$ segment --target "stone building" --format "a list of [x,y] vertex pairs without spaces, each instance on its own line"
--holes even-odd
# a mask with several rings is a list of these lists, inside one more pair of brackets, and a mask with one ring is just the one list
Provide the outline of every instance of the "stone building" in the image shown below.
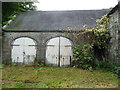
[[112,61],[117,63],[120,64],[120,3],[119,1],[118,5],[115,6],[108,14],[110,19],[110,23],[109,27],[111,39],[110,41],[109,52],[109,59],[112,60]]
[[[3,28],[3,51],[2,49],[3,56],[2,54],[3,63],[15,62],[22,63],[31,63],[35,61],[33,60],[37,60],[37,62],[43,62],[46,64],[51,64],[59,66],[70,65],[72,57],[72,45],[75,45],[81,43],[90,43],[90,40],[85,35],[81,35],[79,38],[75,38],[74,35],[75,34],[81,33],[80,29],[82,29],[83,25],[87,25],[89,28],[95,25],[96,23],[96,19],[100,19],[101,17],[109,12],[109,10],[78,10],[74,11],[32,11],[20,13],[16,18],[16,19],[11,22],[4,30]],[[74,31],[74,30],[70,32],[69,29],[72,28],[72,29],[77,28],[80,30],[78,31]],[[66,35],[67,33],[67,37]]]

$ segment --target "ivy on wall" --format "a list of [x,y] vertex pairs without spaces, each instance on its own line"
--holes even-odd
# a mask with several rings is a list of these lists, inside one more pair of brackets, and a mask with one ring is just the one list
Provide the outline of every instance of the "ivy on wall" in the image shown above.
[[[73,46],[73,64],[78,67],[84,68],[85,69],[89,69],[89,70],[93,68],[94,66],[95,58],[95,54],[97,54],[95,53],[100,54],[99,56],[98,54],[99,58],[101,54],[101,57],[100,59],[105,59],[106,62],[107,56],[108,56],[106,52],[107,52],[109,45],[110,38],[109,29],[108,24],[109,26],[109,17],[108,19],[107,15],[105,15],[100,19],[96,20],[97,24],[93,27],[91,28],[87,28],[87,27],[85,24],[82,29],[83,30],[79,29],[75,29],[69,28],[66,30],[71,31],[83,31],[81,32],[75,33],[74,32],[73,37],[79,40],[79,36],[83,35],[87,37],[87,38],[91,40],[91,43],[87,44],[86,43],[82,43],[78,45]],[[66,36],[67,38],[67,35]],[[96,49],[98,50],[95,50]],[[106,55],[103,55],[104,54]]]
[[107,49],[109,45],[110,36],[109,31],[109,26],[108,28],[109,22],[109,17],[108,19],[107,15],[104,15],[102,18],[96,21],[97,22],[97,26],[96,24],[95,28],[92,29],[93,34],[94,32],[93,45],[98,46],[98,48],[102,49],[104,49],[102,48]]
[[[70,32],[76,31],[78,33],[73,33],[73,37],[77,39],[79,39],[79,36],[84,35],[88,37],[88,38],[92,40],[91,46],[96,46],[100,49],[105,49],[106,48],[107,49],[109,45],[110,36],[109,31],[109,26],[108,28],[109,23],[109,19],[107,15],[104,15],[101,19],[97,19],[96,21],[97,23],[94,27],[90,28],[87,28],[87,25],[84,25],[82,29],[76,28],[70,28],[64,29]],[[66,33],[65,37],[68,37],[68,34]]]

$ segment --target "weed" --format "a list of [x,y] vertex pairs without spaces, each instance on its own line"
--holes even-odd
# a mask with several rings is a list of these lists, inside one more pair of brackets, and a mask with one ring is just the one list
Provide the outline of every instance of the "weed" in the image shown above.
[[45,84],[42,84],[40,83],[36,85],[36,88],[47,88],[49,87]]
[[15,85],[17,87],[24,87],[24,84],[21,82],[16,82]]
[[108,72],[104,72],[99,70],[97,71],[95,70],[91,72],[87,70],[83,70],[78,68],[68,68],[60,67],[62,68],[56,67],[33,67],[15,66],[5,66],[3,70],[2,70],[3,88],[37,88],[87,88],[85,87],[92,88],[106,88],[104,87],[112,88],[116,88],[118,83],[118,79],[116,75],[114,73]]

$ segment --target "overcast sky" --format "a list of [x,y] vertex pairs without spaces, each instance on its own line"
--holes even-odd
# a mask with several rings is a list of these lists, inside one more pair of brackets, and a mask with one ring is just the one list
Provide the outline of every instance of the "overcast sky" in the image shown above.
[[114,7],[116,4],[117,6],[118,0],[38,0],[39,2],[40,3],[35,3],[36,6],[37,4],[38,10],[46,11],[61,10],[84,10],[99,9],[104,9]]

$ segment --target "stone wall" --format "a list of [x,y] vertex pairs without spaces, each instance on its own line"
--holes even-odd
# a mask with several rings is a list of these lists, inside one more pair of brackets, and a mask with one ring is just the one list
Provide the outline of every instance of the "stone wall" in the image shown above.
[[2,28],[2,23],[1,25],[2,21],[2,13],[1,15],[2,9],[2,4],[0,0],[0,63],[1,65],[2,57],[2,33],[1,28],[2,30],[1,26]]
[[[3,60],[3,64],[4,63],[8,62],[7,63],[11,62],[11,57],[12,43],[13,43],[15,39],[22,37],[27,37],[31,38],[37,42],[37,57],[36,57],[38,61],[42,61],[41,60],[44,62],[45,61],[46,45],[47,41],[55,37],[59,37],[60,36],[65,37],[69,39],[73,42],[73,45],[81,43],[91,43],[91,40],[86,36],[88,35],[85,35],[80,32],[81,33],[77,33],[73,32],[75,33],[67,32],[4,32],[3,39],[3,52],[2,50],[3,54],[2,56]],[[77,34],[82,34],[78,36],[80,37],[77,37]]]
[[118,62],[120,65],[120,2],[119,0],[118,7],[119,7],[118,10],[119,11],[118,16],[118,24],[119,22],[118,27],[118,47],[119,51],[117,52],[119,52],[118,57]]
[[0,65],[2,61],[2,32],[0,30]]
[[119,45],[120,39],[120,31],[119,24],[120,26],[119,21],[120,15],[119,17],[120,11],[118,10],[116,10],[110,17],[110,28],[109,26],[111,39],[110,41],[109,54],[109,59],[112,60],[112,61],[120,64],[119,59],[120,61],[120,56],[119,58],[120,55],[120,51],[119,53],[120,49],[120,43]]

